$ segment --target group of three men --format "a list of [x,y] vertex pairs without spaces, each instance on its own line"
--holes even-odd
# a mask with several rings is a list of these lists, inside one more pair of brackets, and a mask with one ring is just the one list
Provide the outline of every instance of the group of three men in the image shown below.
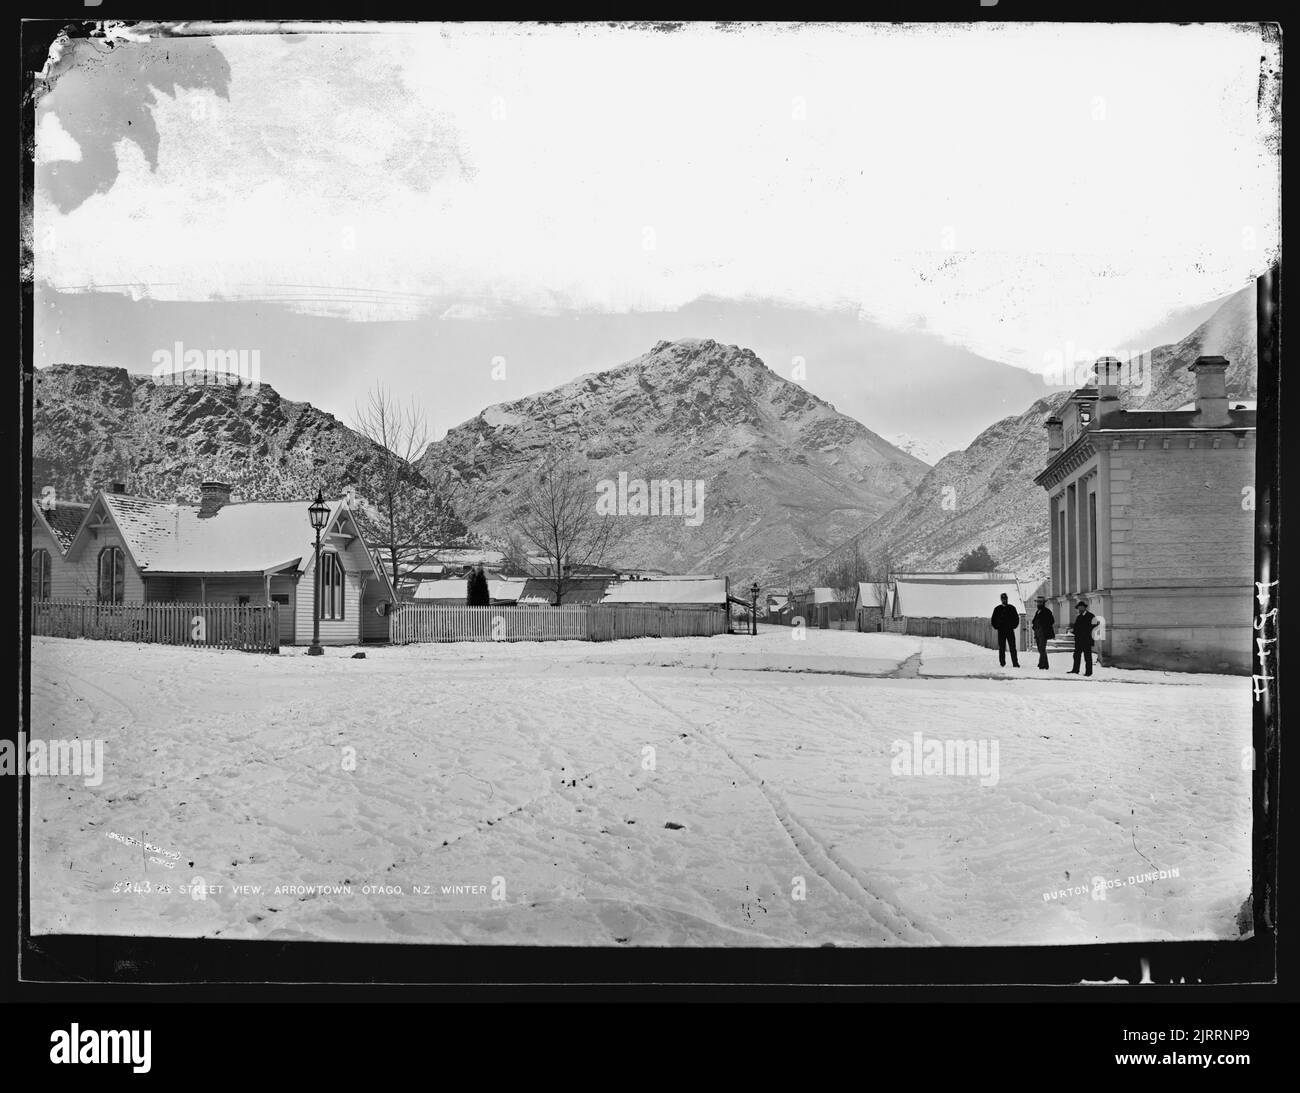
[[[1007,593],[1002,593],[1000,605],[993,610],[991,624],[998,635],[999,664],[1006,666],[1006,650],[1010,651],[1012,666],[1018,668],[1017,635],[1020,624],[1020,615],[1008,601]],[[1074,637],[1073,667],[1069,674],[1079,674],[1081,657],[1086,665],[1085,675],[1092,676],[1093,629],[1097,619],[1088,609],[1087,601],[1080,600],[1076,606],[1077,614],[1069,628]],[[1037,609],[1031,623],[1039,655],[1038,669],[1049,669],[1046,650],[1048,641],[1055,636],[1055,618],[1042,596],[1037,601]]]

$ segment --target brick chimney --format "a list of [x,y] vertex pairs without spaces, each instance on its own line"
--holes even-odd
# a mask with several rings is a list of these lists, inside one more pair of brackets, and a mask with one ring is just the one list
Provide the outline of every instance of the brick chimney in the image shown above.
[[212,481],[201,482],[201,502],[198,517],[203,518],[213,516],[225,505],[230,503],[232,488],[229,484]]
[[125,483],[119,481],[115,481],[110,484],[109,492],[113,494],[125,494]]
[[1229,363],[1223,356],[1201,356],[1188,369],[1196,376],[1196,414],[1193,420],[1194,426],[1221,427],[1230,423],[1229,404],[1226,392],[1226,373]]
[[1047,431],[1049,452],[1054,453],[1060,451],[1063,447],[1063,423],[1059,417],[1053,416],[1046,419],[1045,426]]

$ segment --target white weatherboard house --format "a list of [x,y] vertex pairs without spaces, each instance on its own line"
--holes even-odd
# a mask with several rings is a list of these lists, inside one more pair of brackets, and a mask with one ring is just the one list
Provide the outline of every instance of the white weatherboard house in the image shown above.
[[[200,505],[176,504],[102,490],[94,497],[62,560],[56,562],[50,584],[52,598],[129,603],[186,603],[279,604],[279,630],[281,644],[309,643],[313,632],[314,531],[308,517],[309,500],[231,503],[229,485],[205,482]],[[388,605],[394,600],[388,577],[374,561],[346,500],[333,501],[321,537],[320,596],[320,643],[345,645],[389,639]]]
[[1012,575],[994,573],[928,574],[917,573],[896,576],[892,587],[891,618],[988,618],[999,604],[1001,594],[1006,592],[1010,605],[1023,612],[1024,604],[1018,582]]

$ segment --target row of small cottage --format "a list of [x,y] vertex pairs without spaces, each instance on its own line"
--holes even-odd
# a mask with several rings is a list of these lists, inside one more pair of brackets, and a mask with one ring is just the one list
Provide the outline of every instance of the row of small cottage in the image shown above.
[[830,587],[818,587],[767,598],[768,619],[789,625],[794,618],[802,618],[806,626],[871,631],[879,629],[886,620],[906,617],[956,619],[989,617],[1004,593],[1019,612],[1028,607],[1015,574],[993,571],[968,573],[911,572],[892,574],[887,581],[858,583],[852,600]]
[[[675,606],[681,607],[706,606],[726,610],[728,602],[728,579],[724,577],[656,574],[635,577],[605,576],[572,578],[566,581],[560,598],[564,605]],[[555,606],[557,599],[556,580],[552,577],[487,576],[490,604],[505,606]],[[413,602],[448,606],[463,605],[466,601],[466,579],[460,575],[421,581],[414,594]]]
[[[98,493],[90,503],[32,503],[32,596],[35,601],[66,600],[106,603],[180,603],[277,604],[280,644],[307,643],[313,633],[313,581],[319,580],[321,644],[346,645],[388,640],[391,608],[397,600],[384,567],[378,563],[347,500],[332,500],[321,534],[320,569],[316,572],[314,531],[307,517],[307,501],[232,502],[230,486],[206,481],[198,505],[170,503],[126,494],[120,483]],[[632,579],[582,577],[565,587],[563,602],[727,607],[726,578],[664,577]],[[542,606],[556,602],[554,582],[539,578],[493,578],[488,581],[492,604]],[[466,581],[460,576],[421,581],[413,597],[416,603],[465,604]]]

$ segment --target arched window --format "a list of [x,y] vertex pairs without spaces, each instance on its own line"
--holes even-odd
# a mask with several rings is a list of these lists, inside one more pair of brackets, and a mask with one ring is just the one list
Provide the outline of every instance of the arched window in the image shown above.
[[32,560],[32,584],[33,598],[37,600],[49,600],[51,593],[51,556],[48,550],[39,548],[33,551]]
[[345,586],[344,569],[336,552],[325,552],[320,555],[319,589],[320,619],[325,620],[342,620],[344,616],[344,590]]
[[109,546],[101,550],[98,559],[97,599],[101,602],[122,603],[124,598],[125,557],[121,547]]

